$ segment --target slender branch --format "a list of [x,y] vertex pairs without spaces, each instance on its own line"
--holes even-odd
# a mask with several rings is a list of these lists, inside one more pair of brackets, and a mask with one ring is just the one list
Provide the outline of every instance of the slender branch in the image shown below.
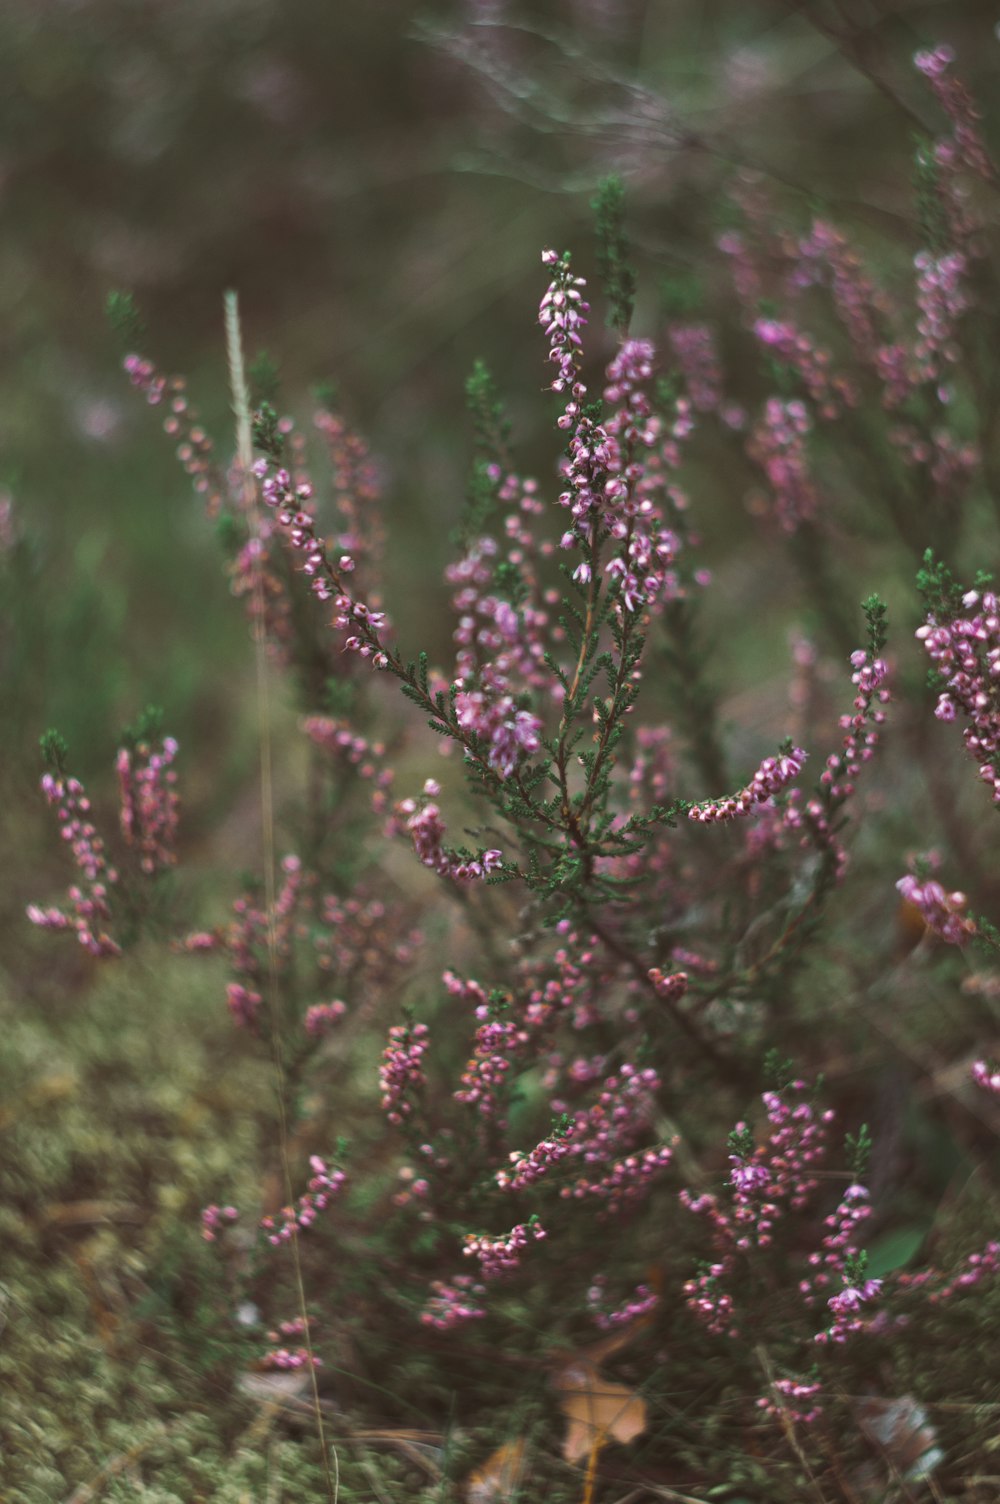
[[747,1072],[734,1060],[722,1052],[698,1027],[686,1012],[679,1007],[676,1001],[661,995],[649,977],[647,967],[619,938],[585,908],[582,914],[583,921],[592,933],[596,935],[608,950],[624,962],[646,991],[650,992],[676,1025],[725,1079],[735,1086],[744,1087],[749,1079]]

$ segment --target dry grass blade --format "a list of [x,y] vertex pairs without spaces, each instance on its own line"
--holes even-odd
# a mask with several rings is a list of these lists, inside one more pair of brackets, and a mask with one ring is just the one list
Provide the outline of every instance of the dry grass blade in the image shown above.
[[[270,701],[264,621],[262,572],[257,569],[254,584],[256,611],[253,636],[256,673],[260,775],[261,826],[268,951],[267,998],[272,1021],[273,1065],[282,1167],[287,1202],[293,1201],[289,1154],[289,1133],[285,1102],[285,1071],[278,1028],[277,939],[275,920],[276,882]],[[249,391],[246,378],[237,293],[230,291],[224,295],[225,329],[233,411],[236,420],[237,458],[249,516],[256,517],[257,489],[252,472],[253,446]],[[328,1501],[335,1504],[339,1493],[339,1467],[335,1453],[330,1460],[313,1357],[311,1330],[297,1241],[293,1239],[291,1246],[318,1440],[320,1445]]]

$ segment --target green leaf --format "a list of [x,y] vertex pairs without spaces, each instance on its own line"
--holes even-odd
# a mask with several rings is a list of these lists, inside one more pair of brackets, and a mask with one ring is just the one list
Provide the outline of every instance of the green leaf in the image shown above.
[[932,1225],[928,1223],[905,1225],[885,1234],[874,1242],[868,1249],[867,1275],[871,1278],[881,1278],[894,1271],[905,1267],[917,1253],[923,1244]]

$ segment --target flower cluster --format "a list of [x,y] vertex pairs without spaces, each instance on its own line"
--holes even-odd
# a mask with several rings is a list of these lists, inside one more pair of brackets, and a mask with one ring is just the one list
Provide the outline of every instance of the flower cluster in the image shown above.
[[[759,344],[775,358],[796,371],[822,418],[828,421],[839,417],[846,407],[856,406],[859,398],[851,383],[845,376],[831,374],[832,358],[829,351],[817,346],[812,337],[789,320],[758,318],[754,323],[753,332]],[[800,421],[801,404],[794,404],[797,410],[794,417]],[[777,399],[770,399],[769,406]]]
[[227,955],[234,975],[226,986],[227,1006],[236,1025],[259,1030],[263,997],[272,980],[280,987],[294,989],[296,1008],[307,1036],[318,1040],[348,1011],[348,1000],[387,983],[401,968],[410,964],[423,936],[418,929],[406,927],[403,909],[380,898],[367,898],[360,888],[347,898],[319,891],[319,875],[306,869],[298,855],[290,854],[281,859],[281,884],[271,910],[254,893],[243,894],[233,902],[233,919],[228,925],[188,935],[182,948],[193,955],[215,950]]
[[373,667],[385,668],[389,661],[379,633],[386,627],[386,614],[353,597],[346,588],[343,578],[353,572],[356,563],[350,554],[341,554],[335,566],[328,556],[326,542],[316,534],[316,521],[312,507],[313,487],[308,479],[295,479],[287,469],[263,458],[254,462],[253,473],[260,482],[264,503],[272,509],[292,549],[306,556],[300,570],[307,576],[312,593],[322,602],[333,601],[336,612],[330,625],[345,634],[344,647],[372,660]]
[[886,323],[897,311],[894,303],[866,271],[862,257],[850,244],[844,233],[827,220],[816,217],[807,233],[798,239],[793,248],[792,269],[788,278],[791,290],[800,291],[812,286],[829,286],[836,314],[851,343],[854,353],[863,366],[871,367],[877,364],[879,351],[883,348],[883,333]]
[[805,1382],[798,1379],[785,1378],[774,1381],[771,1387],[771,1393],[757,1399],[756,1403],[761,1412],[784,1423],[789,1422],[793,1425],[811,1425],[823,1415],[821,1405],[809,1403],[823,1390],[819,1382]]
[[604,401],[614,409],[605,424],[607,479],[605,483],[603,522],[620,547],[605,569],[618,588],[622,606],[628,613],[683,594],[674,565],[682,543],[677,533],[664,525],[662,497],[675,507],[681,499],[677,489],[669,484],[668,476],[679,460],[677,441],[687,436],[692,427],[686,400],[677,399],[672,427],[666,428],[662,419],[654,415],[647,389],[654,373],[655,350],[648,340],[626,340],[608,367]]
[[383,1053],[379,1074],[379,1083],[382,1094],[382,1106],[390,1123],[397,1126],[413,1114],[414,1106],[411,1097],[427,1084],[421,1062],[429,1047],[429,1029],[424,1023],[393,1026],[389,1032],[388,1043]]
[[593,1106],[579,1109],[561,1130],[544,1138],[530,1152],[514,1151],[509,1154],[510,1169],[496,1170],[495,1179],[500,1188],[514,1193],[543,1179],[553,1166],[564,1160],[580,1165],[582,1171],[560,1186],[560,1198],[579,1201],[592,1196],[604,1202],[608,1215],[618,1211],[623,1204],[641,1199],[648,1193],[655,1177],[673,1161],[672,1145],[638,1148],[639,1140],[648,1131],[660,1078],[652,1068],[639,1069],[625,1063],[616,1075],[606,1078]]
[[302,730],[314,745],[323,749],[333,758],[355,769],[359,777],[370,782],[373,786],[371,801],[373,811],[377,814],[385,813],[388,805],[388,793],[393,781],[393,770],[385,764],[386,748],[382,741],[371,742],[351,727],[346,721],[330,716],[312,715],[302,721]]
[[805,404],[798,399],[785,400],[773,396],[766,401],[762,416],[749,437],[746,448],[749,456],[764,472],[771,490],[775,515],[782,530],[790,534],[817,515],[818,495],[810,470],[806,440],[812,429],[812,420]]
[[238,1209],[233,1206],[220,1207],[214,1203],[203,1209],[201,1214],[202,1236],[205,1241],[211,1242],[216,1241],[220,1233],[237,1221],[239,1217]]
[[668,327],[668,338],[671,350],[676,360],[692,405],[697,412],[706,413],[718,409],[722,400],[721,382],[722,376],[721,367],[712,332],[708,325],[675,323]]
[[775,1224],[789,1211],[803,1211],[816,1189],[815,1171],[826,1152],[828,1126],[834,1116],[831,1111],[819,1112],[807,1099],[807,1084],[800,1079],[781,1092],[766,1092],[762,1098],[771,1130],[765,1143],[755,1146],[746,1123],[738,1123],[730,1139],[732,1148],[728,1207],[710,1192],[695,1194],[686,1188],[680,1192],[681,1205],[708,1222],[714,1247],[714,1260],[684,1286],[688,1305],[713,1334],[737,1337],[741,1330],[731,1287],[742,1259],[773,1245]]
[[[498,504],[505,509],[506,557],[501,557],[501,545],[490,535],[475,538],[445,572],[448,583],[455,587],[451,600],[457,619],[453,638],[457,649],[453,683],[460,689],[484,687],[497,695],[543,691],[559,695],[561,686],[553,686],[551,672],[545,661],[551,624],[551,607],[559,602],[558,592],[541,588],[535,563],[555,551],[552,541],[535,539],[533,527],[545,510],[537,482],[512,473],[502,476],[498,465],[487,466]],[[510,598],[516,592],[517,604]]]
[[435,780],[426,780],[421,798],[409,797],[396,803],[394,828],[405,831],[410,836],[419,861],[439,874],[459,882],[481,879],[502,866],[503,854],[495,848],[482,849],[476,854],[460,849],[449,848],[444,843],[446,826],[438,805],[432,801],[440,790]]
[[541,743],[541,722],[536,715],[526,709],[517,709],[513,696],[506,694],[495,698],[480,690],[460,690],[455,697],[455,712],[458,726],[487,746],[487,763],[504,779],[509,778],[522,758],[538,750]]
[[[333,492],[339,526],[335,544],[338,553],[349,555],[357,571],[376,566],[381,555],[383,540],[379,506],[381,491],[378,469],[363,438],[351,428],[339,413],[321,407],[314,415],[313,424],[324,440],[332,469]],[[378,605],[377,597],[372,595],[372,603]]]
[[745,816],[751,813],[756,805],[762,804],[784,789],[800,773],[808,754],[799,748],[792,747],[786,752],[765,758],[749,783],[734,795],[697,804],[688,809],[688,819],[702,823],[715,823]]
[[952,139],[947,144],[969,170],[988,183],[996,184],[997,171],[988,153],[979,125],[980,115],[966,87],[949,72],[955,57],[953,49],[945,44],[935,48],[919,50],[913,57],[914,65],[927,80],[933,93],[949,119],[952,129]]
[[118,881],[118,871],[107,863],[104,843],[90,818],[90,802],[79,779],[48,771],[42,776],[41,789],[48,803],[56,808],[62,840],[67,843],[82,880],[66,890],[71,912],[55,907],[28,906],[27,916],[34,925],[51,930],[74,930],[80,944],[95,957],[112,957],[120,954],[120,947],[102,927],[110,920],[109,891]]
[[147,359],[133,353],[125,357],[124,368],[132,386],[142,393],[151,407],[167,406],[167,414],[163,423],[164,431],[171,437],[179,440],[177,454],[197,493],[204,496],[209,516],[215,516],[221,508],[226,489],[223,479],[214,461],[214,446],[210,437],[198,420],[197,414],[186,394],[186,383],[182,377],[166,377]]
[[1000,806],[1000,603],[995,592],[973,590],[963,593],[960,605],[944,620],[932,612],[916,634],[945,685],[934,713],[940,721],[953,722],[960,713],[969,721],[962,735],[967,750],[978,766],[980,777],[991,788],[993,801]]
[[263,516],[258,519],[228,565],[231,594],[244,602],[252,634],[260,633],[266,643],[271,657],[282,667],[290,667],[294,646],[294,626],[292,606],[286,581],[281,572],[277,545],[272,541],[277,538],[278,530],[270,516]]
[[844,1287],[828,1298],[827,1304],[835,1319],[829,1328],[817,1334],[815,1341],[843,1343],[849,1335],[862,1329],[863,1323],[856,1313],[861,1304],[875,1297],[881,1289],[881,1281],[864,1279],[862,1249],[857,1237],[857,1229],[872,1216],[868,1189],[853,1181],[845,1191],[835,1212],[824,1220],[825,1229],[819,1250],[809,1255],[809,1266],[817,1272],[800,1282],[800,1291],[809,1306],[828,1290],[833,1277],[839,1277]]
[[467,1321],[484,1318],[487,1312],[480,1302],[486,1291],[485,1285],[469,1274],[458,1274],[447,1282],[439,1280],[432,1281],[430,1295],[421,1314],[421,1322],[440,1331],[448,1330]]
[[625,1301],[617,1307],[608,1307],[606,1290],[607,1280],[604,1275],[597,1275],[587,1293],[587,1305],[596,1325],[605,1332],[628,1327],[640,1322],[657,1310],[661,1302],[660,1296],[646,1284],[639,1284]]
[[[481,1117],[498,1117],[500,1093],[507,1080],[515,1056],[523,1052],[530,1039],[529,1032],[513,1022],[489,1017],[476,1030],[475,1053],[465,1066],[458,1089],[453,1094],[456,1101],[474,1107]],[[498,1118],[499,1126],[505,1126],[502,1118]]]
[[991,1067],[985,1060],[976,1060],[971,1067],[971,1075],[974,1082],[984,1090],[995,1095],[1000,1095],[1000,1067]]
[[[1000,1241],[989,1240],[981,1250],[968,1255],[961,1265],[949,1276],[933,1268],[914,1273],[902,1272],[895,1276],[896,1288],[902,1292],[918,1292],[932,1306],[941,1305],[969,1291],[1000,1272]],[[894,1324],[897,1328],[906,1325],[910,1318],[904,1315],[896,1317]]]
[[[350,897],[342,898],[332,893],[324,894],[318,906],[317,923],[309,935],[319,976],[326,982],[334,976],[342,992],[362,995],[390,984],[404,968],[410,966],[423,940],[422,930],[407,926],[405,912],[399,904],[392,904],[380,897],[369,897],[360,885]],[[336,1002],[324,1005],[337,1009]]]
[[176,790],[177,775],[172,765],[178,750],[177,740],[166,736],[158,749],[143,741],[133,748],[121,747],[117,755],[116,765],[119,783],[121,831],[126,843],[137,851],[142,871],[148,875],[176,864],[176,853],[174,847],[177,832],[179,800]]
[[947,892],[939,882],[929,877],[919,877],[912,872],[897,881],[896,886],[902,897],[918,911],[925,925],[949,943],[961,945],[977,933],[976,922],[964,912],[968,903],[966,895],[960,892]]
[[545,1240],[547,1233],[537,1218],[532,1218],[529,1223],[516,1225],[507,1233],[497,1237],[468,1234],[464,1239],[463,1252],[466,1257],[475,1258],[479,1263],[481,1277],[486,1280],[496,1279],[513,1272],[519,1268],[522,1250],[529,1245],[529,1237],[537,1241]]
[[288,1242],[299,1232],[310,1228],[318,1216],[342,1191],[346,1183],[346,1176],[343,1171],[330,1169],[321,1156],[313,1155],[308,1162],[313,1173],[308,1182],[308,1188],[295,1204],[283,1207],[278,1218],[266,1215],[259,1223],[269,1243],[276,1246]]
[[337,999],[332,1002],[313,1005],[308,1008],[304,1020],[304,1027],[307,1034],[317,1037],[326,1034],[347,1013],[347,1006],[344,1001]]
[[260,1358],[258,1366],[263,1371],[295,1371],[310,1367],[317,1368],[322,1367],[322,1360],[303,1347],[292,1349],[277,1347],[270,1350]]

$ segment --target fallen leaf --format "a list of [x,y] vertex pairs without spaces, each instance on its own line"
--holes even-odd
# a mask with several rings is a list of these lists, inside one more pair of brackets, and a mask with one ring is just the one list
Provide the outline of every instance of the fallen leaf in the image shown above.
[[302,1369],[283,1371],[247,1372],[237,1378],[237,1389],[251,1399],[267,1402],[278,1402],[297,1399],[307,1394],[310,1387],[309,1375]]
[[905,1482],[917,1482],[928,1478],[944,1459],[944,1454],[937,1442],[937,1437],[924,1409],[912,1396],[904,1395],[894,1399],[871,1396],[859,1400],[855,1408],[862,1430],[869,1441],[878,1448]]
[[484,1463],[469,1476],[466,1485],[466,1504],[505,1504],[513,1498],[522,1480],[525,1443],[523,1439],[516,1439],[499,1446]]
[[608,1440],[626,1444],[642,1433],[647,1427],[647,1406],[642,1396],[635,1390],[605,1378],[591,1359],[580,1356],[567,1361],[554,1374],[553,1385],[560,1397],[560,1406],[568,1422],[568,1426],[562,1449],[564,1458],[571,1463],[579,1462]]

